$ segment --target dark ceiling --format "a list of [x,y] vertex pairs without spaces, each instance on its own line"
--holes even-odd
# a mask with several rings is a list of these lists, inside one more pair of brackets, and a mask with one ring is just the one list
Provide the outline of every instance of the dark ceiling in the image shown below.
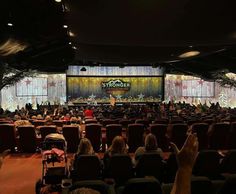
[[[0,10],[0,46],[10,38],[19,41],[23,44],[27,44],[27,48],[20,52],[2,57],[2,61],[5,61],[18,68],[26,67],[46,71],[64,71],[68,64],[90,64],[117,65],[123,64],[128,65],[160,65],[165,66],[168,72],[181,72],[199,75],[206,78],[211,78],[210,72],[227,69],[236,73],[236,0],[180,0],[176,1],[158,0],[69,0],[65,0],[59,3],[52,0],[4,0],[1,5]],[[192,50],[201,52],[198,56],[187,58],[180,58],[179,55],[183,53]],[[8,21],[14,24],[12,26],[7,26]],[[66,24],[69,28],[62,28]]]

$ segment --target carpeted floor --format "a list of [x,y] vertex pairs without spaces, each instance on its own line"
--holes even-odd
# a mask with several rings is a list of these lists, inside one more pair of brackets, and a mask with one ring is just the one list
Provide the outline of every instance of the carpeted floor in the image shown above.
[[0,194],[33,194],[35,193],[34,188],[35,182],[41,177],[42,171],[42,163],[41,154],[29,154],[25,155],[21,154],[11,154],[5,158],[2,168],[0,170]]

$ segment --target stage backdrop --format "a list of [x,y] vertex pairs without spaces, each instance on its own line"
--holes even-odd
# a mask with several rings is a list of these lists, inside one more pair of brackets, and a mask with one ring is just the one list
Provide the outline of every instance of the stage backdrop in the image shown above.
[[111,77],[73,77],[67,76],[67,92],[68,102],[75,103],[87,103],[92,102],[90,103],[109,102],[110,98],[115,98],[117,102],[146,102],[161,101],[163,94],[163,77],[123,77],[119,76]]

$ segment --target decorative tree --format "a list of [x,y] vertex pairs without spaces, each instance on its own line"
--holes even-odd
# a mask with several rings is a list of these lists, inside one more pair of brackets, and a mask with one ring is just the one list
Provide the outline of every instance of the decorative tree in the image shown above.
[[11,67],[6,63],[1,63],[0,70],[0,92],[4,87],[8,87],[13,85],[19,81],[26,77],[30,77],[34,76],[35,73],[36,72],[28,69],[19,70]]

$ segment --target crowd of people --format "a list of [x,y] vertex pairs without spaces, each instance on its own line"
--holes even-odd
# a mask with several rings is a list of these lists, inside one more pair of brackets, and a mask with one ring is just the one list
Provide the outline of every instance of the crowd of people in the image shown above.
[[[23,108],[15,110],[15,112],[11,112],[0,109],[0,116],[6,120],[15,124],[16,127],[22,125],[27,125],[31,124],[32,120],[45,120],[45,125],[52,125],[54,120],[60,120],[68,122],[73,125],[77,125],[79,129],[81,123],[82,125],[85,117],[92,117],[98,119],[110,118],[111,119],[122,118],[126,119],[135,118],[144,118],[151,121],[160,118],[166,118],[170,120],[175,117],[178,117],[186,121],[193,119],[199,119],[211,115],[213,119],[217,120],[228,119],[232,119],[236,118],[236,113],[235,109],[227,108],[222,108],[217,102],[216,104],[212,103],[210,107],[205,104],[194,105],[183,103],[176,103],[171,102],[167,103],[155,103],[140,105],[125,104],[121,106],[116,106],[102,105],[91,107],[86,107],[82,106],[76,107],[65,107],[61,106],[55,107],[50,105],[46,106],[38,106],[37,110],[33,110],[29,104]],[[190,132],[182,148],[179,150],[175,144],[171,143],[172,148],[176,154],[178,164],[178,168],[171,194],[191,194],[191,176],[193,167],[198,151],[198,141],[196,135]],[[135,152],[133,162],[134,167],[143,153],[158,153],[162,158],[163,152],[158,146],[156,136],[150,133],[145,136],[144,146],[138,148]],[[116,154],[128,154],[128,149],[125,141],[122,136],[116,136],[113,140],[111,145],[104,154],[103,161],[103,165],[106,165],[111,157]],[[78,149],[72,161],[76,161],[81,155],[96,155],[90,140],[86,138],[82,138],[78,146]],[[0,157],[0,165],[2,165],[3,159],[7,152],[6,150]],[[82,193],[86,193],[93,192],[89,190],[85,191],[83,189]],[[42,194],[46,194],[49,190],[42,190]],[[72,162],[72,167],[76,162]],[[79,189],[77,193],[81,193]]]

